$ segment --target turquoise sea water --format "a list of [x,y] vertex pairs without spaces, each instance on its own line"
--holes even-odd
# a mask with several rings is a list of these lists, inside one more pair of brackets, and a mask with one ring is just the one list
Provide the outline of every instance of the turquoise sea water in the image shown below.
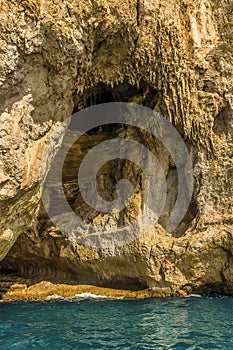
[[43,302],[16,302],[0,303],[0,350],[49,349],[159,349],[229,349],[233,349],[232,329],[233,313],[233,298],[222,297],[222,298],[191,297],[182,298],[135,300],[69,300],[58,300]]

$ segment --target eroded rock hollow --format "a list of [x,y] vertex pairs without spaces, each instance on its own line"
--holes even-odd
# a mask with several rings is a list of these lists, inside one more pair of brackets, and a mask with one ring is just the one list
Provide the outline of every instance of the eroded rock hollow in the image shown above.
[[[232,108],[233,104],[232,35],[232,6],[230,1],[169,1],[158,0],[150,1],[48,1],[27,0],[22,2],[2,0],[1,10],[1,54],[0,107],[1,111],[0,142],[0,287],[2,295],[15,283],[31,285],[41,281],[72,284],[87,284],[126,289],[152,289],[155,296],[163,296],[196,293],[233,293],[232,166]],[[125,244],[115,244],[114,238],[108,245],[88,246],[65,235],[53,222],[44,207],[41,197],[46,183],[56,194],[57,188],[56,173],[48,180],[52,163],[69,141],[74,132],[73,119],[65,128],[64,123],[72,114],[78,118],[79,112],[93,106],[111,102],[127,102],[151,109],[171,122],[182,138],[192,159],[194,183],[194,189],[186,214],[175,230],[168,232],[166,226],[176,201],[178,190],[177,168],[169,151],[160,141],[142,129],[121,123],[102,125],[88,130],[69,148],[63,165],[62,176],[63,190],[72,211],[89,225],[93,225],[114,235],[143,212],[145,175],[139,166],[128,160],[119,158],[107,162],[100,169],[96,180],[98,191],[103,199],[110,202],[117,198],[116,185],[122,179],[128,179],[135,190],[127,207],[118,212],[104,213],[92,208],[84,201],[80,192],[77,175],[82,160],[93,147],[106,140],[119,138],[135,140],[150,150],[161,164],[167,185],[166,201],[162,212],[149,229]],[[50,204],[50,214],[55,217],[64,214],[64,206],[58,195],[56,205]]]

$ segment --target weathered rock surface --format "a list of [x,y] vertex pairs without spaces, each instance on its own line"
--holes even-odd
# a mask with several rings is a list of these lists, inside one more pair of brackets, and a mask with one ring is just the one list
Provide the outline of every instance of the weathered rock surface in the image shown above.
[[[232,138],[233,120],[232,15],[233,9],[230,1],[199,1],[131,0],[51,1],[27,0],[19,2],[12,0],[2,0],[0,11],[0,114],[0,268],[3,291],[15,282],[32,284],[43,280],[76,284],[85,283],[111,287],[138,289],[149,287],[158,295],[198,292],[215,292],[233,294],[233,219],[232,210],[233,192]],[[114,167],[108,164],[104,170],[108,175],[103,181],[99,179],[99,188],[109,201],[114,195],[114,185],[123,175],[130,179],[136,189],[131,206],[121,217],[112,215],[105,216],[80,205],[77,183],[73,180],[76,169],[74,165],[81,161],[81,156],[97,142],[123,133],[151,147],[162,164],[169,184],[168,198],[164,213],[151,231],[129,244],[115,247],[114,243],[107,249],[90,248],[76,243],[61,235],[58,229],[48,219],[40,203],[44,177],[62,142],[65,131],[62,121],[69,117],[72,112],[91,104],[109,101],[127,101],[140,103],[156,110],[173,123],[185,141],[193,160],[195,183],[193,198],[188,213],[175,233],[169,234],[164,230],[164,222],[169,214],[176,195],[176,180],[174,164],[164,148],[151,138],[130,128],[115,128],[84,137],[79,145],[74,145],[64,166],[64,185],[69,202],[76,212],[90,221],[114,231],[126,221],[136,217],[140,211],[142,187],[141,182],[142,175],[138,169],[130,167],[128,163],[114,163]],[[48,156],[46,164],[42,159],[46,148]],[[98,99],[91,102],[92,92]],[[51,140],[54,129],[59,130]]]

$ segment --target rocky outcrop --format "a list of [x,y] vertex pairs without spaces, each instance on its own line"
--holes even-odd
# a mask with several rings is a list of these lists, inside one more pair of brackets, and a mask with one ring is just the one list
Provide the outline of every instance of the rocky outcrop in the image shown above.
[[[7,287],[16,282],[31,284],[44,280],[56,283],[90,284],[131,289],[151,288],[160,295],[197,292],[214,292],[232,294],[233,289],[232,174],[232,108],[233,104],[232,35],[232,6],[230,1],[168,1],[163,0],[115,1],[96,0],[88,1],[51,1],[27,0],[19,2],[12,0],[3,0],[0,7],[1,27],[0,33],[1,47],[0,107],[1,111],[0,142],[0,268],[3,284],[7,278]],[[165,227],[177,194],[176,168],[166,149],[151,136],[132,128],[119,125],[85,134],[79,144],[73,144],[64,164],[64,186],[67,198],[73,210],[88,221],[113,232],[139,214],[142,204],[143,175],[140,169],[125,162],[116,161],[106,165],[98,181],[99,190],[107,200],[113,200],[115,193],[115,184],[124,176],[134,184],[135,194],[129,207],[119,215],[112,214],[104,215],[92,210],[82,202],[75,177],[78,165],[88,150],[101,141],[118,136],[132,138],[150,148],[161,163],[168,183],[168,194],[164,211],[152,229],[128,244],[115,246],[114,242],[106,248],[88,247],[64,237],[47,216],[41,202],[44,178],[63,141],[66,130],[63,122],[70,114],[90,105],[113,101],[122,101],[138,103],[151,108],[160,113],[172,123],[185,141],[193,160],[194,182],[194,193],[188,212],[175,232],[167,233]],[[58,216],[62,209],[58,204],[55,211]],[[43,157],[46,150],[46,163]]]

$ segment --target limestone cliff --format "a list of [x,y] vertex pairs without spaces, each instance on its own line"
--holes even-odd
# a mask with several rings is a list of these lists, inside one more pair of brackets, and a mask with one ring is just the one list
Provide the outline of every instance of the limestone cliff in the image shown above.
[[[163,295],[196,292],[215,292],[233,294],[233,272],[232,187],[233,183],[232,146],[233,71],[232,64],[232,18],[233,8],[230,0],[169,0],[91,0],[87,1],[69,0],[2,0],[0,4],[0,119],[0,267],[2,291],[15,282],[32,284],[43,280],[75,284],[86,283],[102,286],[137,289],[149,287]],[[168,197],[164,212],[152,230],[126,245],[111,246],[106,249],[83,246],[64,237],[48,218],[41,204],[41,197],[44,172],[43,153],[47,146],[48,155],[48,169],[63,140],[65,130],[62,122],[76,111],[89,105],[113,101],[128,101],[142,104],[160,113],[171,122],[179,132],[186,144],[192,157],[195,183],[193,196],[188,212],[175,232],[168,233],[164,228],[176,195],[176,170],[168,153],[156,140],[129,127],[118,126],[84,135],[79,145],[73,145],[64,165],[64,185],[69,203],[76,212],[90,221],[114,231],[124,222],[137,215],[141,205],[141,180],[143,176],[138,168],[133,170],[127,162],[107,164],[103,172],[107,175],[103,181],[99,180],[99,188],[109,201],[114,195],[114,184],[123,176],[129,178],[136,189],[131,207],[120,216],[100,214],[81,204],[77,184],[74,180],[76,168],[86,151],[102,140],[124,134],[150,146],[162,163],[168,184]],[[55,137],[51,140],[54,130],[58,130]]]

